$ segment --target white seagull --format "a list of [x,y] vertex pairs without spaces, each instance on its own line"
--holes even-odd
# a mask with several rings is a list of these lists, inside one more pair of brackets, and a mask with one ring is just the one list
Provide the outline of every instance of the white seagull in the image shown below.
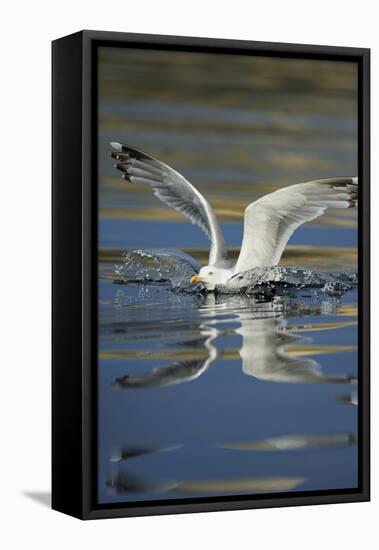
[[228,281],[235,275],[253,268],[271,266],[278,264],[290,237],[299,226],[322,215],[327,208],[349,208],[357,206],[358,192],[358,177],[341,177],[324,179],[291,185],[266,195],[247,206],[244,216],[244,232],[239,256],[235,265],[227,257],[227,251],[221,229],[212,207],[204,196],[187,180],[170,166],[133,147],[116,142],[111,142],[113,150],[111,157],[119,162],[114,166],[123,172],[123,178],[131,183],[147,185],[161,201],[178,211],[203,230],[210,240],[209,264],[200,269],[199,273],[191,278],[192,283],[202,282],[207,290],[213,291],[217,285],[228,285]]

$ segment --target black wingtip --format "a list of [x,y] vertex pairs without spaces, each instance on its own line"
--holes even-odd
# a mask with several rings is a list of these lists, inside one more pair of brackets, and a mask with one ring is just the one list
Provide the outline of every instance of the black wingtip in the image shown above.
[[156,160],[155,158],[147,154],[143,151],[134,147],[124,144],[117,142],[110,142],[111,147],[116,150],[116,152],[112,151],[111,154],[111,158],[114,158],[116,160],[124,160],[127,158],[133,158],[137,160]]
[[128,159],[129,158],[129,154],[125,153],[111,152],[110,155],[111,158],[115,160],[122,161],[124,161]]

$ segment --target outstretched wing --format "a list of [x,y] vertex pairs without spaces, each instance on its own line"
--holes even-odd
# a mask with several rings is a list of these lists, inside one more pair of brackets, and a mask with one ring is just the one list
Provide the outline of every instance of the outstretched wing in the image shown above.
[[199,226],[206,234],[211,242],[209,261],[209,265],[221,265],[225,262],[227,254],[223,237],[218,221],[209,203],[193,185],[171,167],[132,147],[112,141],[111,146],[116,150],[110,155],[119,162],[114,166],[123,172],[123,178],[132,183],[146,185],[152,188],[155,194],[159,199],[185,216],[194,224]]
[[276,265],[279,261],[290,237],[299,226],[322,215],[327,208],[347,208],[356,206],[358,197],[358,178],[346,177],[319,180],[293,185],[276,191],[261,198],[247,207],[245,211],[243,240],[239,257],[234,270],[236,274],[254,267]]
[[210,365],[209,356],[204,359],[199,359],[184,361],[177,361],[167,366],[154,368],[152,372],[132,375],[125,375],[113,381],[113,387],[120,388],[143,388],[165,386],[191,381],[199,377]]

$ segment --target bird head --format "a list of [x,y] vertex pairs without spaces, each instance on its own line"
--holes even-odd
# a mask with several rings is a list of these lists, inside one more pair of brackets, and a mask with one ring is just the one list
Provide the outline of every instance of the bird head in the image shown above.
[[221,284],[225,284],[230,277],[229,270],[212,266],[205,266],[200,269],[198,274],[191,277],[191,284],[202,283],[206,289],[211,291],[215,289],[216,285]]

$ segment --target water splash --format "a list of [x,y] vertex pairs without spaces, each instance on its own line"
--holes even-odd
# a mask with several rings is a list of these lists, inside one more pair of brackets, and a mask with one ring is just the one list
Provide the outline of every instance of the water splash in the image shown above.
[[160,249],[152,250],[136,250],[125,251],[122,255],[123,259],[123,263],[115,266],[116,283],[133,283],[140,282],[145,284],[154,283],[170,283],[173,288],[184,288],[189,287],[190,278],[200,270],[200,264],[190,256],[180,251]]
[[[313,271],[308,268],[304,268],[276,265],[278,266],[258,267],[235,275],[229,280],[227,285],[218,285],[216,291],[221,294],[246,294],[261,295],[267,299],[274,296],[296,290],[314,290],[318,293],[324,293],[330,296],[340,296],[358,284],[358,277],[356,272],[334,272],[330,273]],[[200,285],[193,286],[190,282],[191,277],[199,271],[201,265],[190,256],[180,251],[160,249],[152,250],[141,250],[137,249],[123,252],[123,262],[115,266],[114,270],[115,278],[114,282],[120,284],[140,283],[144,286],[158,284],[168,284],[172,290],[179,290],[194,293],[206,290]]]
[[357,274],[348,272],[338,273],[315,272],[308,268],[304,268],[276,265],[278,266],[259,267],[237,274],[230,279],[227,286],[220,286],[218,290],[225,293],[241,292],[252,293],[262,293],[266,295],[281,293],[291,290],[315,289],[332,296],[338,296],[343,294],[352,288],[357,285]]

